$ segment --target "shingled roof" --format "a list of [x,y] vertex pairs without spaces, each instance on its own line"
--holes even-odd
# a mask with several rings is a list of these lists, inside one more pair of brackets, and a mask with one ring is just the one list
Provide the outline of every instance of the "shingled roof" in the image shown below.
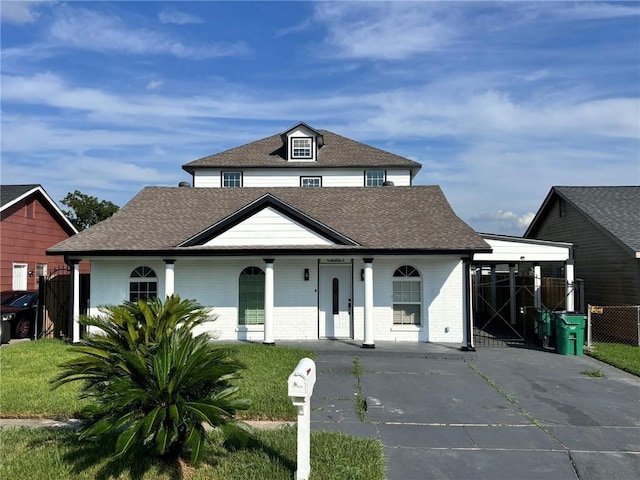
[[537,228],[538,220],[542,218],[544,212],[548,206],[553,195],[557,195],[573,206],[599,227],[615,238],[633,252],[640,252],[640,186],[557,186],[552,188],[540,209],[525,234],[526,237]]
[[[439,186],[366,188],[362,187],[308,188],[292,187],[219,189],[213,188],[147,187],[112,217],[49,249],[48,253],[82,256],[119,255],[217,255],[265,252],[272,250],[278,253],[340,252],[345,253],[457,253],[466,254],[477,251],[490,251],[489,245],[454,213]],[[212,227],[219,224],[251,204],[266,197],[273,198],[305,216],[352,241],[350,245],[265,247],[228,247],[178,246]]]
[[274,135],[234,148],[187,163],[182,168],[188,172],[193,174],[195,170],[203,168],[289,168],[293,167],[306,169],[334,167],[373,168],[398,167],[410,169],[413,175],[421,168],[421,164],[386,151],[364,144],[325,130],[316,130],[324,136],[324,145],[318,151],[318,157],[316,162],[302,161],[286,161],[286,150],[280,134]]
[[24,195],[40,187],[40,185],[36,184],[25,184],[23,185],[1,185],[0,187],[1,207],[3,208],[7,205],[13,202]]

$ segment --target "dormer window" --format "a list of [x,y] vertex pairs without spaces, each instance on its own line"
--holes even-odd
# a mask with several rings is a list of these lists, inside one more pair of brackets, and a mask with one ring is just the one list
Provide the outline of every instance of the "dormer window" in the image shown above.
[[307,159],[312,158],[312,138],[292,138],[292,159]]

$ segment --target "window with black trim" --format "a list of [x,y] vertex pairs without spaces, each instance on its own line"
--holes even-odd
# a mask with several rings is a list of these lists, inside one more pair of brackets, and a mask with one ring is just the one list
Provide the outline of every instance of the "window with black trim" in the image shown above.
[[321,177],[301,177],[300,179],[300,183],[302,187],[321,187]]
[[239,280],[239,299],[238,303],[239,307],[239,314],[238,321],[239,325],[264,325],[264,307],[265,285],[265,274],[263,270],[258,267],[252,266],[246,268],[240,273]]
[[226,188],[242,187],[242,172],[222,172],[222,186]]
[[157,297],[157,277],[154,270],[146,266],[140,266],[133,270],[130,276],[129,283],[129,300],[133,302],[137,301],[139,299],[148,300]]
[[306,158],[304,159],[312,158],[312,138],[292,138],[292,144],[291,142],[292,149],[291,154],[291,158]]
[[365,186],[369,187],[373,187],[382,186],[385,180],[385,171],[366,171],[365,180]]
[[408,265],[397,268],[393,275],[393,325],[413,325],[417,326],[421,325],[421,276],[417,269]]
[[558,208],[559,206],[559,217],[562,218],[566,216],[566,204],[565,200],[561,198],[560,200],[559,198]]

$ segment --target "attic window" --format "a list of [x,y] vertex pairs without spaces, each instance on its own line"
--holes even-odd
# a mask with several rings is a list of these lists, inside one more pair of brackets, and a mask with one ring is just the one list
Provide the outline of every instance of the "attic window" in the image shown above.
[[385,180],[385,171],[366,171],[366,175],[365,184],[368,187],[373,187],[382,186]]
[[292,153],[291,158],[302,158],[307,159],[312,158],[312,138],[292,138]]
[[566,216],[566,203],[564,199],[559,199],[559,205],[558,203],[559,211],[559,217],[562,218]]
[[222,187],[227,188],[242,187],[242,172],[222,172]]

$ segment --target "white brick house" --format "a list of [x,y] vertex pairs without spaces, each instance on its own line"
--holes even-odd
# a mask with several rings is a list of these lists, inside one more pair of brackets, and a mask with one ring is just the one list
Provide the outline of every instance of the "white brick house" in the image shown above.
[[162,297],[175,293],[196,300],[219,316],[212,326],[220,338],[259,341],[269,344],[282,340],[345,338],[360,341],[364,347],[374,347],[376,341],[456,342],[471,348],[469,266],[475,254],[491,252],[491,246],[455,215],[438,186],[411,186],[420,164],[407,159],[301,123],[282,133],[188,163],[183,168],[194,176],[192,185],[185,187],[146,187],[113,217],[49,249],[50,254],[63,254],[71,263],[83,259],[91,260],[91,314],[98,313],[98,307],[150,295]]

